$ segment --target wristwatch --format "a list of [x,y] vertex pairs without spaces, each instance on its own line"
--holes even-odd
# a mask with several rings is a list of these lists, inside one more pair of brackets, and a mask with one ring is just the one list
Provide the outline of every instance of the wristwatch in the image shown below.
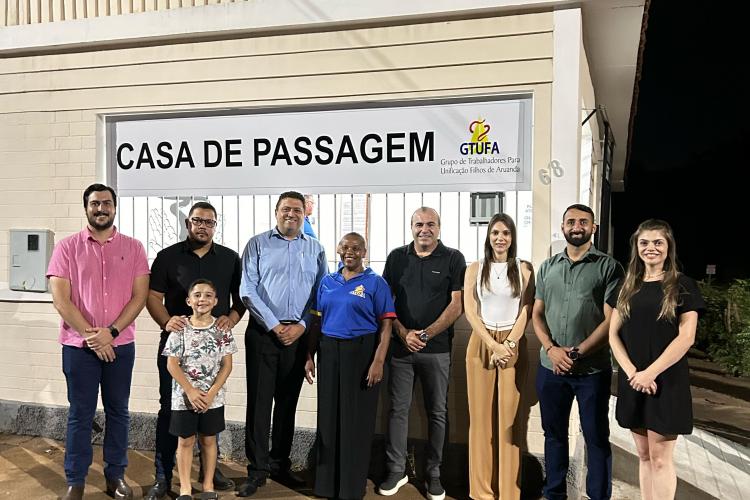
[[118,329],[112,324],[108,328],[110,331],[111,335],[113,339],[117,337],[118,337],[119,333],[120,333]]
[[567,353],[569,358],[574,361],[578,360],[580,357],[579,347],[574,347]]
[[507,344],[507,345],[510,349],[514,349],[517,347],[517,343],[514,341],[510,339],[506,339],[503,343]]
[[430,338],[429,335],[426,330],[422,330],[419,334],[418,336],[419,340],[423,342],[427,342],[429,339]]

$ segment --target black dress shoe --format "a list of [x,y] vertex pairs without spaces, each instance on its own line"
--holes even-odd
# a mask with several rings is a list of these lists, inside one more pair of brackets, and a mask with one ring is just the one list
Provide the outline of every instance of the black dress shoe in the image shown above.
[[290,488],[298,488],[306,485],[307,484],[305,480],[296,474],[291,471],[287,469],[286,470],[280,471],[276,473],[271,473],[271,479],[281,484]]
[[154,485],[152,486],[144,497],[144,500],[159,500],[163,498],[171,488],[171,484],[164,479],[157,479]]
[[[235,485],[234,481],[226,477],[219,468],[217,463],[214,474],[213,484],[215,489],[222,491],[234,489]],[[198,481],[200,483],[202,483],[204,479],[204,474],[202,469],[200,470]]]
[[237,492],[237,497],[247,497],[251,496],[256,493],[258,487],[254,478],[249,477],[239,488]]
[[133,496],[132,490],[127,484],[123,478],[114,479],[110,479],[106,478],[106,494],[117,500],[132,500]]
[[84,486],[82,485],[70,485],[67,490],[65,494],[62,498],[62,500],[83,500]]

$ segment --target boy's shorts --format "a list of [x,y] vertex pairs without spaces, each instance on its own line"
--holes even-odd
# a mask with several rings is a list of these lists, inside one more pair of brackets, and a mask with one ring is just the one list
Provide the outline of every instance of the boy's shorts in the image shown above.
[[208,436],[217,434],[225,429],[224,406],[208,410],[204,413],[198,413],[191,410],[172,410],[169,431],[172,435],[185,438],[199,434]]

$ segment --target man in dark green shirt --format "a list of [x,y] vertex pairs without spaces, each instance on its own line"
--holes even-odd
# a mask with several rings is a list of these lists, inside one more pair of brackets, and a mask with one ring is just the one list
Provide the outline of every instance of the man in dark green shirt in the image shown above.
[[566,480],[569,453],[568,438],[569,419],[573,398],[577,399],[581,424],[586,445],[588,472],[586,490],[590,500],[605,500],[611,497],[611,449],[609,443],[608,407],[611,376],[611,363],[607,340],[610,316],[616,302],[623,270],[617,261],[593,247],[591,239],[596,230],[592,208],[578,204],[567,207],[563,217],[562,228],[567,244],[564,251],[548,259],[541,265],[536,282],[536,296],[532,317],[535,332],[542,345],[536,383],[545,438],[545,457],[546,479],[543,496],[550,500],[567,499]]

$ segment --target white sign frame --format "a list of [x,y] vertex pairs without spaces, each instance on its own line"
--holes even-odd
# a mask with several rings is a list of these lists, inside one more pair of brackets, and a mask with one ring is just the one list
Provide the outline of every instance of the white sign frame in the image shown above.
[[533,102],[530,94],[515,94],[368,103],[350,103],[331,106],[279,107],[158,114],[105,116],[105,152],[107,178],[122,196],[162,196],[275,194],[292,189],[312,194],[386,192],[531,191],[532,172]]

